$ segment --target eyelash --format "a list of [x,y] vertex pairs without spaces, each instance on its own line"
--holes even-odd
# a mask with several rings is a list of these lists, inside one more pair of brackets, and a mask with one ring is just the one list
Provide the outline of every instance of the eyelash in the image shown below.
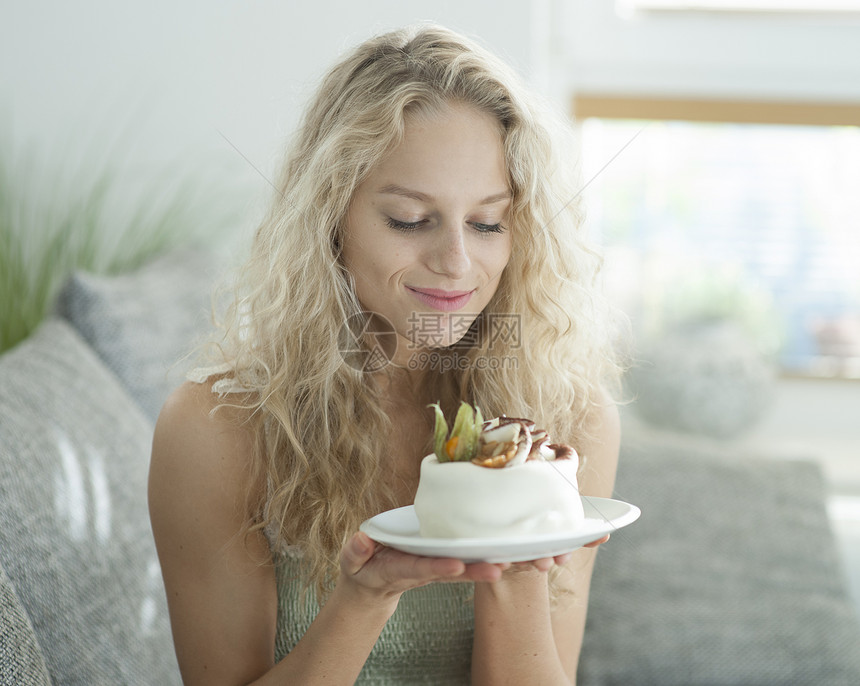
[[[389,217],[386,222],[389,227],[395,230],[407,233],[414,231],[420,227],[424,220],[413,222],[405,222]],[[494,233],[503,233],[506,229],[499,223],[491,225],[475,222],[471,222],[472,226],[477,229],[479,233],[485,234]]]
[[416,230],[421,225],[422,221],[414,222],[405,222],[389,217],[386,222],[389,227],[395,230],[407,233]]

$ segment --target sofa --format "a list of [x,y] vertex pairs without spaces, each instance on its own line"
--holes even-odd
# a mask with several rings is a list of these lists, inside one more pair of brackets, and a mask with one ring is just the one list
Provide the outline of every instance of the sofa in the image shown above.
[[[165,686],[181,683],[172,647],[164,593],[146,511],[146,482],[152,430],[161,402],[183,375],[182,357],[208,320],[209,290],[221,263],[206,252],[192,250],[169,255],[126,275],[109,277],[75,273],[61,290],[54,313],[29,338],[0,357],[0,684],[118,685]],[[624,430],[616,496],[641,507],[641,519],[614,534],[597,556],[578,683],[586,685],[859,685],[860,681],[860,632],[825,507],[825,488],[820,469],[811,461],[788,461],[760,455],[725,455],[715,446],[694,440],[673,441],[636,430]]]

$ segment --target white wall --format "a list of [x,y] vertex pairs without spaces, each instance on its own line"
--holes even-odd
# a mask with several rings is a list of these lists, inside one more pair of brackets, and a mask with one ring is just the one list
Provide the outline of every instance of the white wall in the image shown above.
[[832,15],[789,15],[699,12],[644,12],[628,17],[618,16],[615,0],[554,0],[558,6],[555,39],[567,88],[602,94],[639,94],[673,96],[851,101],[860,101],[860,16]]
[[200,0],[150,0],[146,2],[31,0],[25,3],[5,2],[0,10],[0,143],[33,148],[39,157],[65,164],[77,155],[84,159],[119,156],[130,164],[159,169],[178,159],[191,168],[225,168],[238,175],[236,184],[265,192],[267,183],[260,176],[270,176],[304,103],[318,79],[342,51],[374,33],[406,23],[430,19],[475,36],[530,78],[541,61],[532,53],[533,3],[526,0],[493,0],[474,2],[451,0],[374,0],[362,3],[339,0],[282,1]]

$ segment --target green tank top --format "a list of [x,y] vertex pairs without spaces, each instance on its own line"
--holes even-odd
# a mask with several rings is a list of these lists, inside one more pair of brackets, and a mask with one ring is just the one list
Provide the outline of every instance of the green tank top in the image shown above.
[[[444,684],[453,686],[469,684],[474,623],[473,602],[474,585],[470,583],[435,583],[403,593],[396,610],[384,628],[356,682],[362,685],[386,686],[435,685]],[[278,618],[276,638],[276,661],[281,659],[298,643],[320,609],[312,590],[302,597],[302,584],[299,578],[299,560],[293,552],[280,552],[275,555],[278,601]]]

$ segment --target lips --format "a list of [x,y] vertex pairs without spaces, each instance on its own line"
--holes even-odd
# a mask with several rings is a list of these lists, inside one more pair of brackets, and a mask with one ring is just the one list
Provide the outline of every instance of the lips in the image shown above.
[[407,286],[407,289],[422,303],[434,309],[445,312],[458,310],[465,306],[474,294],[475,290],[463,291],[448,291],[439,289],[427,288],[416,288]]

